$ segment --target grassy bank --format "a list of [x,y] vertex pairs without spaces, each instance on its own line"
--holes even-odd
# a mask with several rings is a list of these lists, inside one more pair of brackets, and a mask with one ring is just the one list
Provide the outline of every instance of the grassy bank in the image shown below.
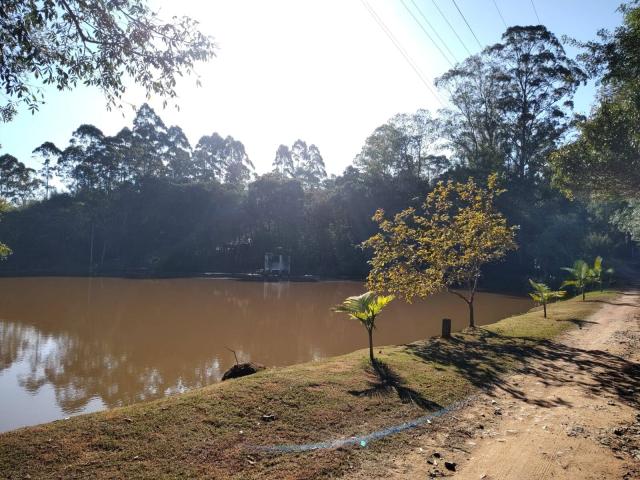
[[[402,346],[377,347],[378,357],[385,365],[384,375],[373,371],[366,362],[367,354],[364,350],[318,362],[268,370],[253,376],[227,382],[158,401],[78,417],[0,435],[0,478],[294,478],[301,479],[336,476],[358,465],[365,457],[378,455],[387,448],[406,448],[404,435],[397,435],[375,442],[364,448],[344,448],[295,454],[256,453],[254,446],[315,442],[367,433],[414,418],[468,396],[482,387],[500,382],[505,373],[519,365],[524,357],[538,355],[551,338],[570,328],[583,325],[587,317],[616,294],[610,293],[591,293],[586,303],[573,299],[553,304],[549,310],[550,318],[544,320],[540,308],[470,332],[457,334],[450,340],[433,339]],[[276,420],[264,421],[262,415],[274,415]]]

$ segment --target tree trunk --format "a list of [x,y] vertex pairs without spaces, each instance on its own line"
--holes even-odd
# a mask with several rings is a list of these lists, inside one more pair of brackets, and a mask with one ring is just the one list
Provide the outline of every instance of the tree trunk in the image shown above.
[[586,297],[585,292],[585,288],[583,285],[582,290],[582,301],[585,301]]
[[545,301],[543,304],[544,319],[545,318],[547,318],[547,305]]
[[468,302],[469,312],[469,325],[471,328],[475,328],[477,326],[475,325],[474,312],[473,301],[469,301],[471,302]]
[[372,329],[368,329],[369,347],[370,361],[372,365],[375,365],[375,361],[373,348]]

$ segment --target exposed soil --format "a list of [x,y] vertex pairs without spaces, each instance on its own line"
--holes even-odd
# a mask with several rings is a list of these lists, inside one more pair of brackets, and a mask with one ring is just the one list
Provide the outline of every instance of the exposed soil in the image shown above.
[[600,300],[604,306],[586,321],[581,321],[578,329],[571,330],[553,341],[545,342],[515,374],[507,377],[464,408],[433,424],[432,428],[420,432],[413,437],[411,453],[399,452],[369,461],[351,478],[377,478],[410,479],[448,476],[461,479],[488,480],[511,479],[523,480],[534,479],[640,479],[640,300],[640,295],[629,293],[612,300]]

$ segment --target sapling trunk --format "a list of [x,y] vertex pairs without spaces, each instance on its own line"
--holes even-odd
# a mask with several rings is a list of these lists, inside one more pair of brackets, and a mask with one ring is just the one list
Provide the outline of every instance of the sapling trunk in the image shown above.
[[475,328],[474,308],[473,304],[473,300],[469,302],[468,301],[469,313],[469,325],[471,328]]
[[543,302],[543,314],[544,318],[547,318],[547,303],[545,302]]
[[375,361],[373,347],[372,329],[368,327],[367,332],[368,330],[369,346],[369,350],[370,360],[371,364],[375,366]]

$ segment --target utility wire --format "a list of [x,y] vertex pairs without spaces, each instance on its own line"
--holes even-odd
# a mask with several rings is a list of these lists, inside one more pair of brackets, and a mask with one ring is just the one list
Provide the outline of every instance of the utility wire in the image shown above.
[[448,25],[456,37],[460,42],[466,51],[468,55],[472,55],[471,51],[468,49],[466,45],[462,39],[458,34],[456,30],[449,21],[438,5],[435,0],[432,0],[432,2],[442,17]]
[[444,108],[445,104],[438,94],[424,77],[424,76],[419,69],[411,59],[408,54],[383,21],[378,15],[368,2],[367,0],[361,0],[361,2],[369,12],[378,25],[383,31],[394,45],[425,86]]
[[453,63],[440,47],[434,40],[427,30],[425,29],[423,25],[410,9],[405,2],[405,0],[401,0],[401,2],[404,7],[421,29],[428,38],[450,65],[452,68],[454,65]]
[[507,24],[497,3],[496,0],[493,0],[493,3],[500,17],[505,28],[508,28]]
[[456,55],[452,52],[447,43],[442,38],[439,34],[437,30],[429,21],[427,17],[419,6],[414,0],[410,0],[416,10],[432,30],[454,60],[456,62],[458,62]]
[[456,8],[463,19],[468,28],[481,49],[484,47],[482,45],[472,28],[456,2],[456,0],[452,0],[453,3]]
[[533,8],[533,10],[536,16],[538,23],[541,24],[540,18],[537,11],[534,1],[535,0],[531,0],[531,4]]

